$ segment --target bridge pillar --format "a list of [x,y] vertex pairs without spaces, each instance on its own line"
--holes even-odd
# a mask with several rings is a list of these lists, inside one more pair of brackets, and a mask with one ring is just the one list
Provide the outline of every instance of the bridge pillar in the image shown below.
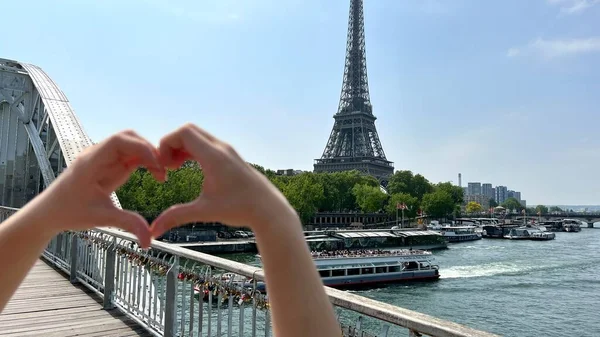
[[594,222],[588,222],[587,224],[588,228],[594,228]]

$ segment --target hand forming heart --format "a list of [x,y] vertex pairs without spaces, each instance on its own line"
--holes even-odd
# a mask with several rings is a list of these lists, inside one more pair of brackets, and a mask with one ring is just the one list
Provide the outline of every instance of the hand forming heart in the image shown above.
[[[151,237],[156,237],[173,227],[192,222],[220,222],[235,226],[247,226],[257,231],[264,220],[282,207],[290,207],[283,195],[261,174],[244,161],[231,146],[221,141],[195,125],[188,124],[162,138],[158,149],[133,131],[121,132],[83,151],[67,170],[43,194],[49,202],[43,202],[45,219],[50,219],[53,229],[65,230],[70,229],[81,230],[99,226],[119,227],[135,234],[143,247],[149,246]],[[110,193],[126,182],[131,173],[140,166],[146,167],[158,181],[165,181],[167,168],[178,168],[185,160],[197,160],[202,167],[205,179],[201,195],[193,202],[173,206],[163,212],[150,227],[146,220],[136,212],[120,209],[114,206],[110,199]]]

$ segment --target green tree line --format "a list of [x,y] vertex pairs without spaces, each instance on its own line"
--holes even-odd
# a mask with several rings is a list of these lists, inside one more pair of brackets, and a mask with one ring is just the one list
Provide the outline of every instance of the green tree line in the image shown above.
[[[463,189],[448,182],[433,184],[420,174],[414,174],[410,171],[398,171],[390,178],[387,193],[382,191],[376,179],[356,171],[350,171],[330,173],[318,173],[306,172],[291,176],[277,175],[275,171],[269,170],[257,165],[253,165],[256,169],[267,177],[285,196],[298,213],[304,223],[307,223],[316,212],[338,212],[359,211],[367,213],[386,212],[391,216],[396,215],[396,205],[406,204],[405,217],[414,218],[420,209],[433,218],[442,218],[458,214],[463,200]],[[165,209],[174,204],[188,202],[196,198],[200,193],[204,177],[201,169],[196,162],[187,162],[180,168],[169,172],[165,183],[157,182],[148,171],[142,168],[134,172],[129,179],[117,192],[120,202],[124,208],[135,210],[151,221]]]

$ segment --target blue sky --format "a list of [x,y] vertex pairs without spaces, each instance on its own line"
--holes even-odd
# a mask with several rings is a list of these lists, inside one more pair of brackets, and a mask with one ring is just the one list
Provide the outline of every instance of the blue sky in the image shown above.
[[[313,160],[321,155],[332,127],[341,88],[349,0],[129,0],[81,1],[77,0],[33,1],[2,3],[4,33],[0,47],[0,56],[40,65],[66,93],[89,134],[96,142],[124,128],[134,128],[156,144],[161,136],[187,121],[194,122],[234,145],[247,160],[271,168],[312,169]],[[600,115],[600,0],[508,0],[504,1],[364,0],[368,67],[372,103],[379,133],[388,159],[394,161],[396,168],[413,170],[433,181],[457,181],[457,173],[462,172],[464,185],[469,181],[489,182],[521,191],[528,204],[600,204],[600,140],[598,134]]]

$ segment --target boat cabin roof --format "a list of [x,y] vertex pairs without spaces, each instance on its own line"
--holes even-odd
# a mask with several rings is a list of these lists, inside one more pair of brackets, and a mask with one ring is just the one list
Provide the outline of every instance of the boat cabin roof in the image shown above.
[[430,230],[424,230],[422,231],[413,231],[399,232],[395,232],[396,236],[403,237],[426,236],[430,236],[433,235],[438,236],[442,235],[439,232]]
[[335,237],[346,238],[365,238],[384,237],[395,237],[395,235],[389,232],[349,232],[341,233],[339,232],[334,234]]

